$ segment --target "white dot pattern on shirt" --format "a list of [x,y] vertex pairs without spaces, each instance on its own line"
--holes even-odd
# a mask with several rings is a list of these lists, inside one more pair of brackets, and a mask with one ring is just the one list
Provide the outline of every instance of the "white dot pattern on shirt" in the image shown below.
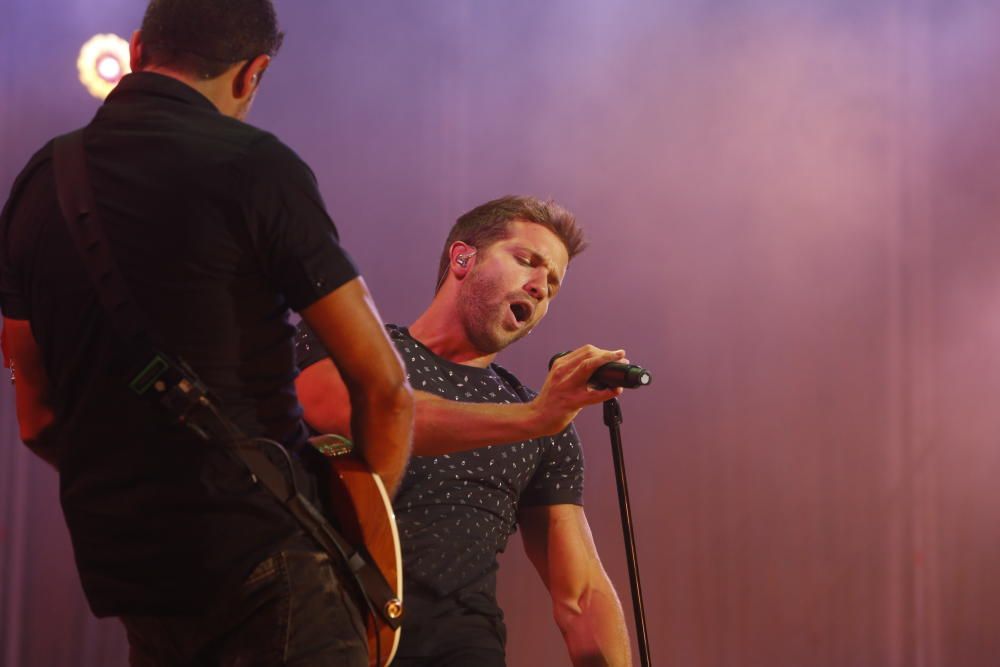
[[[583,456],[575,430],[572,426],[557,436],[510,444],[496,445],[440,457],[413,457],[394,505],[404,553],[404,568],[408,579],[417,581],[440,595],[485,591],[492,597],[497,554],[505,549],[509,537],[515,530],[518,504],[582,503]],[[414,388],[450,399],[474,402],[512,403],[531,399],[535,394],[522,387],[523,396],[494,369],[479,369],[451,364],[432,354],[400,328],[390,325],[388,331],[407,367],[409,381]],[[303,322],[294,343],[301,366],[307,366],[327,356],[314,334]]]
[[[394,505],[404,551],[405,573],[442,596],[460,588],[492,585],[491,573],[496,569],[496,555],[502,552],[515,529],[518,504],[581,503],[583,476],[582,452],[573,427],[555,436],[515,443],[495,445],[442,456],[413,458]],[[416,389],[438,394],[444,398],[474,402],[512,403],[523,400],[494,369],[467,369],[442,361],[398,329],[389,330],[407,367],[410,384]]]

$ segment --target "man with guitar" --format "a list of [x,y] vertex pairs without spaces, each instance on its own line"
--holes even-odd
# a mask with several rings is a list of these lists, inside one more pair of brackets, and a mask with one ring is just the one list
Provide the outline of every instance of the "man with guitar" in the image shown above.
[[[440,263],[437,291],[427,310],[408,328],[389,326],[388,330],[407,367],[409,381],[416,391],[414,455],[394,504],[404,560],[406,613],[396,665],[401,667],[473,665],[491,667],[505,664],[505,630],[495,596],[496,557],[519,524],[526,551],[552,596],[554,615],[575,665],[630,665],[629,644],[621,606],[597,555],[582,505],[583,457],[572,421],[581,408],[615,397],[621,389],[599,390],[588,386],[588,378],[603,363],[622,360],[625,353],[585,346],[556,359],[538,395],[493,361],[499,351],[526,335],[543,319],[564,278],[569,260],[584,248],[582,234],[571,213],[556,204],[527,197],[506,197],[483,204],[459,218],[448,237]],[[353,415],[339,364],[327,357],[308,325],[301,325],[296,347],[302,372],[296,382],[307,422],[317,431],[349,434]]]
[[[409,455],[413,400],[399,360],[357,270],[341,246],[309,168],[274,136],[241,122],[282,39],[271,0],[152,0],[131,43],[132,68],[84,130],[50,142],[33,157],[15,183],[0,220],[0,294],[6,351],[16,378],[17,414],[23,441],[59,470],[61,499],[84,589],[94,614],[120,616],[127,627],[132,665],[368,665],[367,645],[361,616],[341,580],[340,566],[308,536],[264,476],[250,473],[243,461],[273,459],[270,470],[303,497],[313,496],[305,429],[294,389],[296,370],[289,309],[300,311],[347,380],[359,452],[392,490],[399,483]],[[140,338],[159,352],[139,375],[129,371]],[[200,418],[210,412],[240,437],[216,438]],[[93,205],[75,210],[67,193],[91,197]],[[79,243],[82,229],[97,230],[98,242]],[[106,297],[110,285],[124,285],[117,303]],[[93,259],[92,248],[107,249],[101,260]],[[94,264],[108,270],[94,281]]]

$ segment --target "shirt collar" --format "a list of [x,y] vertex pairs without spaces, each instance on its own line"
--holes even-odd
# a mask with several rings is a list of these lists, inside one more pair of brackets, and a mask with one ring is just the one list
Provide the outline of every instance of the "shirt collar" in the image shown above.
[[184,102],[207,109],[218,111],[217,107],[206,97],[190,86],[175,78],[152,72],[133,72],[125,76],[106,98],[106,102],[113,102],[132,94],[144,94],[170,98]]

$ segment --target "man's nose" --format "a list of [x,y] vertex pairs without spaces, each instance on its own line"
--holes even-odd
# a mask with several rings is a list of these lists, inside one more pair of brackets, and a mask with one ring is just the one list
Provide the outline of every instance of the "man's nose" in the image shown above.
[[541,276],[536,273],[525,285],[525,289],[531,296],[537,300],[541,300],[546,294],[544,274]]

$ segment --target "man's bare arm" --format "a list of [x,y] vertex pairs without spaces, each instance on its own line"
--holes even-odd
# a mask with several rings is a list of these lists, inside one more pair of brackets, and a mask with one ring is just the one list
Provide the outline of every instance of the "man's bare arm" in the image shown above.
[[[450,401],[425,392],[415,391],[416,409],[413,451],[417,456],[440,455],[495,444],[515,442],[561,432],[585,406],[598,403],[620,394],[621,390],[597,390],[587,385],[587,381],[597,367],[611,361],[623,360],[624,352],[603,350],[589,345],[580,348],[556,360],[538,396],[529,403],[502,404]],[[297,381],[297,389],[304,408],[306,421],[316,430],[349,435],[351,403],[346,400],[346,388],[335,364],[325,359],[304,370]]]
[[[404,472],[410,453],[413,422],[413,401],[402,364],[386,333],[363,280],[357,277],[303,310],[302,316],[318,336],[338,369],[344,399],[348,399],[351,407],[350,430],[362,456],[383,481],[391,495],[395,493]],[[329,400],[342,400],[337,396],[330,396]],[[311,397],[308,391],[303,400]]]
[[525,551],[539,573],[552,598],[554,618],[565,640],[574,667],[625,667],[631,664],[630,645],[621,603],[600,561],[583,508],[575,505],[559,505],[522,508],[519,519]]
[[53,466],[58,468],[58,461],[54,453],[41,445],[40,438],[43,431],[53,422],[54,414],[49,402],[50,382],[44,367],[41,352],[34,338],[29,321],[4,318],[4,343],[16,375],[15,391],[16,411],[20,432],[20,438],[29,448]]

